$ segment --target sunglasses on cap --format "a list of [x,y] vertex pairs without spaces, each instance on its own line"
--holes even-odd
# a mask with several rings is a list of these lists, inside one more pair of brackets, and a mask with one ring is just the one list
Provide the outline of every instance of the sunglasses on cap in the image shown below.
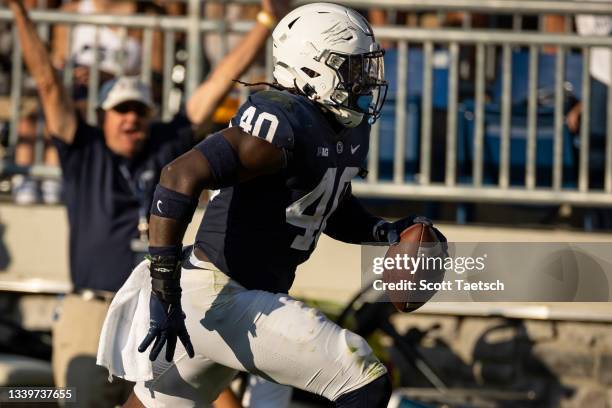
[[137,116],[144,117],[149,116],[151,109],[143,103],[134,101],[129,101],[118,104],[111,109],[121,114],[125,114],[130,112],[134,112]]

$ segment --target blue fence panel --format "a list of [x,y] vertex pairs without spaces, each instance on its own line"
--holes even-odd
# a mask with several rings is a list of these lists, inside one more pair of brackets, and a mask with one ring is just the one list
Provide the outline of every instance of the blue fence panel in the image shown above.
[[[521,50],[512,52],[512,103],[517,104],[526,103],[528,96],[529,66],[529,51]],[[538,91],[540,103],[545,105],[554,104],[555,69],[556,65],[556,55],[548,53],[540,53],[538,59]],[[582,93],[582,55],[575,53],[568,53],[565,57],[566,70],[565,79],[565,86],[566,90],[580,100]],[[492,102],[497,103],[501,101],[502,93],[502,83],[503,79],[501,62],[497,68],[496,78],[491,90]]]
[[[554,110],[549,107],[539,107],[537,117],[536,150],[536,186],[541,187],[552,187],[552,180],[554,137]],[[499,171],[500,157],[501,127],[501,110],[499,104],[492,103],[485,106],[484,141],[483,156],[483,184],[497,184]],[[525,107],[515,106],[512,113],[510,135],[510,179],[511,185],[525,185],[525,179],[527,142],[527,113]],[[570,188],[576,187],[577,162],[572,138],[568,130],[564,127],[562,156],[563,166],[563,187]],[[474,101],[465,101],[460,110],[461,119],[464,123],[464,130],[460,137],[460,143],[465,145],[470,163],[473,159],[473,148],[475,124],[474,109]]]
[[[445,50],[435,50],[433,58],[433,80],[432,95],[433,107],[437,109],[446,109],[448,102],[448,52]],[[423,92],[423,69],[424,57],[422,49],[418,48],[409,48],[408,55],[408,88],[407,93],[409,97],[421,98]],[[388,49],[385,55],[385,76],[389,84],[389,94],[393,97],[397,92],[397,49]]]
[[[384,180],[391,180],[393,177],[393,166],[395,147],[395,115],[396,103],[395,99],[389,98],[381,111],[379,141],[379,179]],[[420,98],[414,96],[410,96],[407,101],[405,114],[407,127],[404,132],[405,140],[405,151],[404,155],[405,161],[405,176],[406,180],[413,181],[418,170],[419,148],[420,122]]]
[[[424,56],[421,48],[408,48],[407,99],[405,115],[407,125],[405,131],[405,180],[414,182],[419,164],[421,104],[423,90],[423,72]],[[379,159],[379,179],[384,180],[391,180],[393,176],[393,163],[395,147],[395,120],[396,98],[398,86],[397,79],[397,49],[388,49],[385,55],[385,76],[389,84],[389,88],[387,100],[383,108],[380,120]],[[448,101],[448,52],[444,50],[436,50],[432,61],[433,71],[432,104],[434,109],[446,110]]]

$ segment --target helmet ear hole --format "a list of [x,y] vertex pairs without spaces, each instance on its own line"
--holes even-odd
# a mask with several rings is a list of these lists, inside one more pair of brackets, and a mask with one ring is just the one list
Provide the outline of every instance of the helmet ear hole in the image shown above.
[[320,76],[320,74],[313,70],[306,67],[302,67],[301,70],[302,71],[311,78],[315,78]]
[[302,90],[309,98],[312,98],[316,93],[315,89],[309,84],[305,84]]

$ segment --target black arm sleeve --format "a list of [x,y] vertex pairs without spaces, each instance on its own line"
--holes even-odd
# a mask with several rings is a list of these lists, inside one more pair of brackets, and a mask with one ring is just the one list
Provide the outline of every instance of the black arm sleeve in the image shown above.
[[375,226],[385,220],[368,212],[361,204],[357,198],[352,195],[349,191],[344,198],[335,212],[328,218],[324,233],[335,239],[349,243],[358,244],[375,242],[374,231]]

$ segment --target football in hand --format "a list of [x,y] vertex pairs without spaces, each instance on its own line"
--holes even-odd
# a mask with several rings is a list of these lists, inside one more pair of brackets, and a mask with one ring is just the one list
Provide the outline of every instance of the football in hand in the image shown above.
[[389,301],[401,312],[410,312],[416,310],[428,301],[437,292],[435,284],[443,281],[445,272],[444,267],[444,260],[445,254],[435,232],[430,223],[416,223],[403,231],[400,236],[400,243],[390,246],[385,256],[385,268],[383,274],[383,279]]

